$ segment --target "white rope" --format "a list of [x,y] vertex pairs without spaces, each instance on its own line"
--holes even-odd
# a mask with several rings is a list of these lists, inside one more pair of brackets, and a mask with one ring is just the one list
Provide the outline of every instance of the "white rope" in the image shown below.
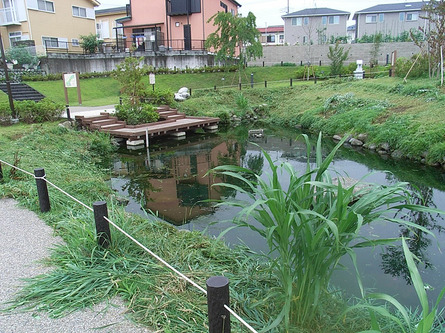
[[235,312],[228,306],[225,303],[224,308],[227,310],[239,321],[247,328],[252,332],[255,333],[259,333],[253,328],[245,321]]
[[185,280],[194,286],[202,292],[207,295],[207,291],[182,273],[176,269],[160,257],[146,247],[122,229],[109,219],[106,217],[103,218],[106,220],[127,237],[134,242],[139,246],[146,251],[152,256],[154,257],[163,264],[180,276]]
[[5,164],[11,167],[23,172],[24,173],[29,175],[33,177],[35,177],[34,174],[33,174],[18,167],[14,165],[8,163],[2,160],[0,160],[0,162]]
[[94,211],[93,208],[90,207],[82,202],[71,195],[54,184],[49,181],[45,178],[43,178],[47,183],[55,188],[70,198],[78,203],[91,211]]

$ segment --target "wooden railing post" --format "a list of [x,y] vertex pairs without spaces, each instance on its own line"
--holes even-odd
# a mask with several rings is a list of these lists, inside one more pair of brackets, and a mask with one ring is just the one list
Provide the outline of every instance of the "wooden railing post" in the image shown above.
[[46,180],[43,179],[45,176],[45,172],[43,168],[36,168],[38,169],[34,169],[34,174],[36,178],[36,183],[39,201],[40,208],[41,212],[48,212],[50,209],[50,203]]
[[229,281],[226,277],[222,276],[214,276],[210,278],[206,281],[207,291],[208,314],[209,322],[209,333],[230,333],[231,331],[230,313],[225,309],[224,305],[229,305]]
[[107,205],[105,201],[98,201],[93,203],[94,216],[96,228],[96,233],[98,244],[104,248],[108,247],[111,243],[111,235],[109,226],[109,222],[104,218],[108,216]]

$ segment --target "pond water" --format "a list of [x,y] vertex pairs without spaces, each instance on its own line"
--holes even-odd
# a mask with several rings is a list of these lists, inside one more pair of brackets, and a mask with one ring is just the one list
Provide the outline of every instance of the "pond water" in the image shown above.
[[[260,151],[260,147],[267,151],[274,160],[287,161],[297,170],[304,171],[306,164],[306,147],[299,134],[294,131],[265,130],[265,135],[260,138],[248,138],[248,128],[239,127],[228,130],[222,130],[217,134],[193,134],[180,141],[164,138],[151,141],[149,150],[143,149],[135,151],[121,149],[113,163],[112,187],[121,195],[129,199],[126,210],[143,215],[150,211],[157,212],[161,218],[183,229],[204,231],[208,234],[217,236],[228,227],[237,210],[231,207],[215,208],[205,200],[222,200],[229,198],[248,200],[241,193],[212,186],[223,180],[206,175],[208,170],[216,166],[231,164],[243,166],[266,175],[270,170]],[[376,154],[360,149],[340,148],[331,167],[342,175],[357,179],[370,174],[366,181],[379,184],[389,184],[402,181],[419,188],[428,206],[445,210],[445,174],[442,170],[408,162],[385,159]],[[438,246],[445,249],[445,216],[425,214],[414,214],[411,219],[432,231],[436,238],[424,233],[415,236],[408,229],[377,222],[363,229],[363,235],[369,237],[394,237],[403,236],[412,238],[409,242],[410,250],[423,260],[418,267],[426,286],[430,302],[434,302],[445,284],[445,260]],[[385,248],[379,247],[356,250],[358,264],[364,287],[368,289],[393,295],[404,305],[414,307],[419,305],[414,289],[409,283],[409,275],[400,243],[395,247]],[[267,246],[260,236],[244,228],[237,228],[224,235],[225,242],[233,245],[243,243],[257,252],[267,252]],[[357,281],[349,259],[345,258],[341,261],[345,268],[334,272],[332,284],[345,291],[348,296],[359,296]],[[326,154],[334,147],[333,140],[325,139],[322,144]],[[284,188],[286,180],[281,179]]]

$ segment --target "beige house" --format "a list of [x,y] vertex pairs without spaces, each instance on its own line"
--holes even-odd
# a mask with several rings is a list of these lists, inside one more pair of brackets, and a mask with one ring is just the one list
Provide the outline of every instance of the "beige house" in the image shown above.
[[119,30],[114,28],[122,27],[122,23],[117,23],[116,20],[121,19],[127,16],[127,6],[122,6],[124,7],[120,7],[105,9],[97,10],[95,11],[96,19],[96,32],[99,39],[103,40],[105,48],[116,48],[116,35]]
[[356,22],[356,38],[359,39],[366,35],[373,35],[379,33],[396,37],[404,32],[408,32],[412,29],[418,29],[419,26],[424,26],[426,22],[422,18],[425,14],[422,8],[426,2],[402,2],[404,3],[382,4],[367,8],[356,12],[353,18]]
[[284,21],[284,31],[285,43],[292,45],[319,44],[325,44],[330,42],[332,38],[346,38],[347,34],[347,21],[350,15],[349,12],[326,8],[309,8],[303,10],[287,14],[282,17]]
[[45,54],[47,50],[77,52],[81,53],[83,51],[79,44],[80,36],[83,35],[95,34],[96,32],[94,7],[99,5],[99,1],[93,0],[0,0],[0,23],[2,38],[5,48],[13,46],[15,42],[22,41],[30,41],[29,43],[35,45],[37,54],[41,55]]

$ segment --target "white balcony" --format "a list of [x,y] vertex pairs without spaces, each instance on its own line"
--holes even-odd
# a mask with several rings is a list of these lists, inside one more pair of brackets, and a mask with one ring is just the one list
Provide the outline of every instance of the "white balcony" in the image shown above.
[[20,21],[19,23],[17,12],[12,8],[3,8],[1,9],[0,10],[0,26],[15,25],[21,25]]

